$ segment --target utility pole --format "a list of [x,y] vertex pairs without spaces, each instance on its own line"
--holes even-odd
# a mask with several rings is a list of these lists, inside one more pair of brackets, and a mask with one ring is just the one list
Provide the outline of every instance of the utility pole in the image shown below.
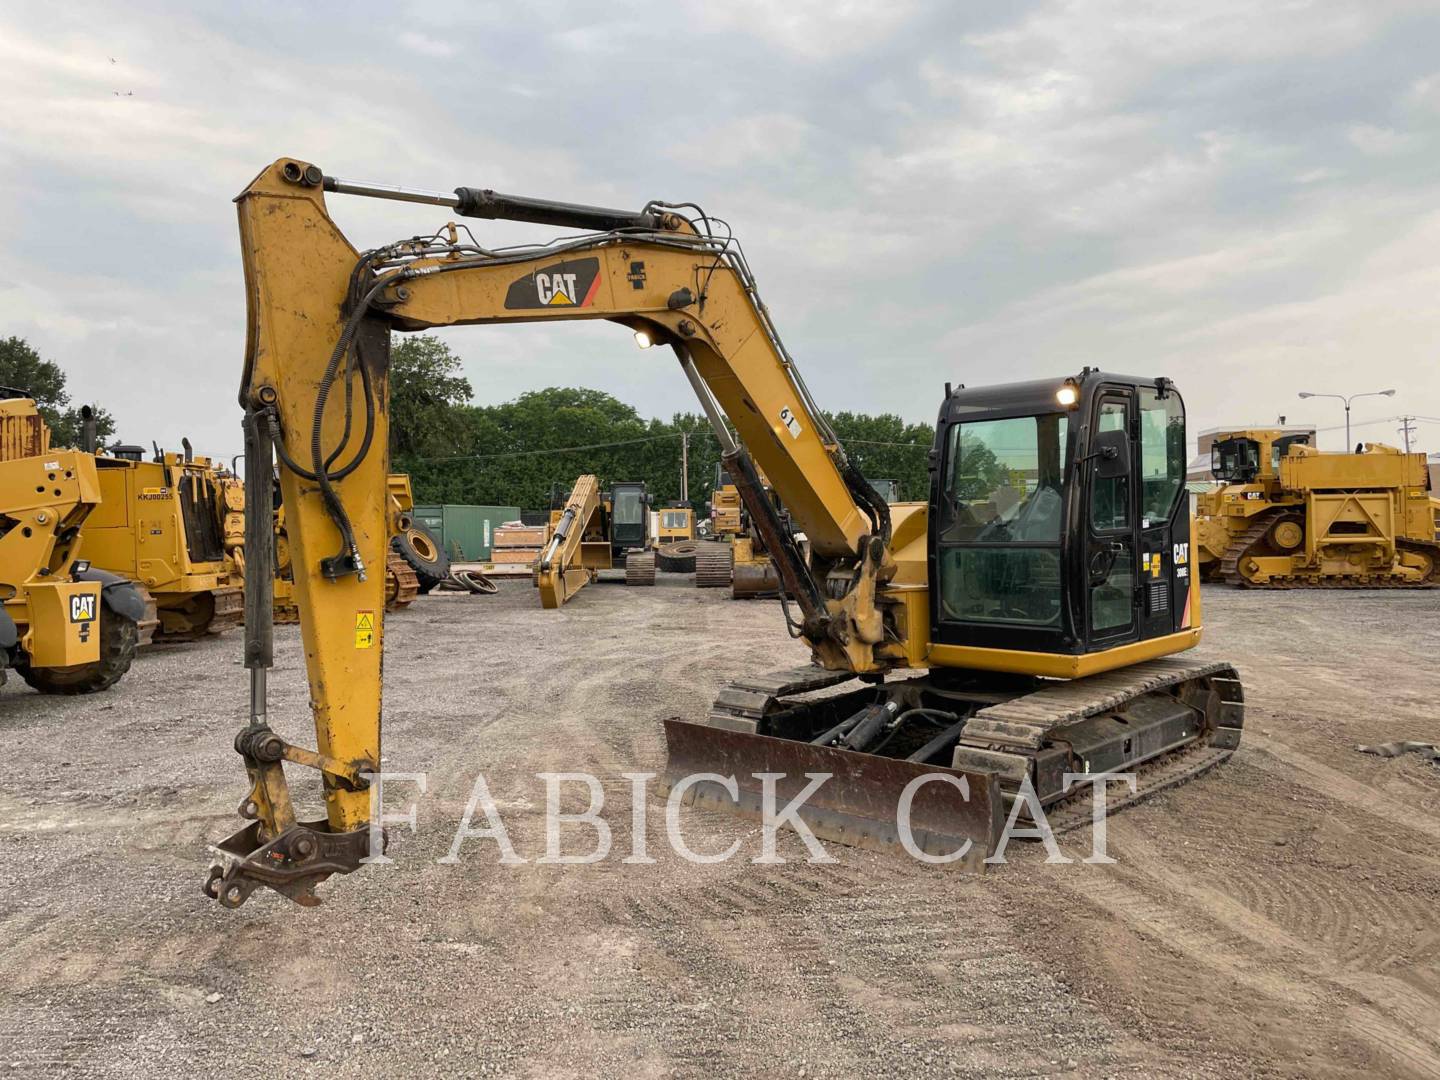
[[689,503],[688,494],[688,431],[681,431],[682,443],[682,454],[681,458],[682,476],[681,501],[685,503]]
[[1405,453],[1411,453],[1411,438],[1414,431],[1414,425],[1416,421],[1416,417],[1407,415],[1399,418],[1403,426],[1399,430],[1404,439]]

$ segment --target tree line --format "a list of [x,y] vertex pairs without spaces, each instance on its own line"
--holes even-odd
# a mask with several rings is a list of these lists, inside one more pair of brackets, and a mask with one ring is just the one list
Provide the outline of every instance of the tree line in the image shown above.
[[[634,408],[599,390],[565,387],[531,391],[500,405],[475,405],[459,359],[444,342],[428,334],[394,339],[391,362],[391,427],[392,469],[410,473],[417,502],[512,505],[531,510],[546,508],[553,484],[567,488],[580,473],[595,473],[603,482],[644,480],[658,506],[682,499],[682,445],[688,445],[688,497],[699,508],[710,497],[720,450],[707,419],[699,413],[676,413],[668,420],[642,418]],[[867,478],[897,480],[904,499],[928,498],[927,452],[933,441],[932,425],[908,423],[894,414],[826,414],[849,455]]]
[[[667,420],[642,418],[633,407],[595,389],[564,387],[532,391],[500,405],[475,405],[471,385],[461,374],[461,360],[442,340],[430,335],[408,335],[394,338],[390,378],[392,468],[410,473],[417,502],[512,505],[531,510],[547,508],[552,485],[567,487],[581,473],[596,473],[604,482],[644,480],[658,505],[682,500],[682,446],[688,450],[688,498],[699,508],[710,498],[720,451],[707,419],[699,413],[676,413]],[[867,478],[896,480],[905,499],[928,497],[927,453],[934,439],[932,425],[907,423],[897,415],[842,412],[826,415],[853,460]],[[80,409],[72,403],[65,372],[20,337],[0,338],[0,386],[35,398],[58,448],[80,443]],[[116,421],[102,408],[96,411],[101,444],[114,435]]]

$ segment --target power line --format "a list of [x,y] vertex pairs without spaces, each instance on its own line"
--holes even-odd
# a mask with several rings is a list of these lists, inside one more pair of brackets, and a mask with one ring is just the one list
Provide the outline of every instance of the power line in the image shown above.
[[568,447],[441,457],[406,457],[411,460],[435,463],[459,461],[486,460],[500,458],[512,458],[561,454],[642,444],[660,441],[681,439],[683,433],[676,432],[635,439]]

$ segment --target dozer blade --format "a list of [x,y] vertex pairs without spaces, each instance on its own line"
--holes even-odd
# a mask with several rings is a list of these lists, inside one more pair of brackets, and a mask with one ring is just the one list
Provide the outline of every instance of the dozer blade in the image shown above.
[[[993,773],[957,770],[721,728],[669,718],[664,723],[668,754],[667,768],[656,790],[665,797],[685,782],[683,804],[727,811],[751,818],[763,818],[763,783],[756,774],[782,774],[775,784],[775,808],[780,811],[810,783],[809,774],[828,774],[828,778],[803,804],[797,814],[820,838],[864,849],[892,852],[905,852],[900,830],[902,793],[919,777],[934,777],[914,789],[907,814],[912,846],[930,856],[950,856],[969,845],[950,865],[977,872],[984,871],[984,859],[994,852],[1005,818],[999,779]],[[686,780],[702,773],[735,779],[739,801],[716,779]],[[953,783],[939,777],[955,778],[968,786],[968,797]]]
[[779,595],[780,579],[773,563],[768,558],[762,562],[736,562],[732,571],[732,599],[772,598]]

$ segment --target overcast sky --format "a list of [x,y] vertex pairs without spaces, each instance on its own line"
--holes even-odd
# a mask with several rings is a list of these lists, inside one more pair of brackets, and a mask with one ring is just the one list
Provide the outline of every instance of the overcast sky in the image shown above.
[[[1399,391],[1355,403],[1356,422],[1440,410],[1440,6],[1405,2],[896,2],[734,0],[656,5],[535,3],[89,4],[6,4],[0,17],[0,241],[0,336],[21,335],[68,371],[77,400],[99,400],[117,416],[122,439],[235,452],[245,309],[232,198],[272,159],[296,155],[342,177],[447,190],[462,185],[607,205],[693,200],[734,223],[781,330],[822,406],[933,420],[944,380],[980,384],[1074,372],[1084,364],[1176,379],[1189,403],[1191,433],[1218,424],[1343,421],[1338,401],[1297,401],[1295,392]],[[551,385],[593,385],[660,417],[695,405],[667,353],[638,353],[624,329],[584,324],[449,330],[481,404]],[[360,248],[430,229],[446,220],[443,211],[335,197],[330,210]],[[539,238],[542,227],[479,223],[482,241]],[[1356,437],[1398,442],[1393,421],[1356,427]],[[1421,445],[1440,450],[1440,423],[1420,424]],[[1321,444],[1339,449],[1344,432],[1326,432]]]

